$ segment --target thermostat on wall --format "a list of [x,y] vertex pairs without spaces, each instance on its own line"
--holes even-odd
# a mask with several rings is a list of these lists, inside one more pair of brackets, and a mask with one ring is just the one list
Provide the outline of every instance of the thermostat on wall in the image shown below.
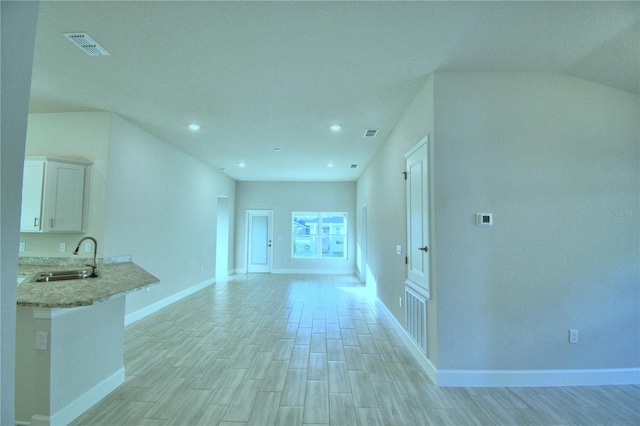
[[476,224],[479,226],[492,226],[493,224],[492,213],[477,213],[476,218]]

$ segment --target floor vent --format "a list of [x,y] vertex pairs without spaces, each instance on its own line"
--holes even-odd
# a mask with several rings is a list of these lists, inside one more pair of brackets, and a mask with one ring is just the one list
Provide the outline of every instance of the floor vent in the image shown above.
[[88,34],[84,33],[65,33],[64,36],[66,37],[82,50],[86,53],[91,56],[106,56],[111,54],[91,38]]
[[427,324],[426,299],[407,286],[405,289],[405,306],[406,326],[408,332],[415,342],[426,355],[427,351]]

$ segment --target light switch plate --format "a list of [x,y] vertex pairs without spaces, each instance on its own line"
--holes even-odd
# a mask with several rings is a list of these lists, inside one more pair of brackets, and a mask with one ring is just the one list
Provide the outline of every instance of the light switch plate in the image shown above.
[[402,247],[401,245],[397,245],[396,247],[396,251],[397,255],[402,255]]

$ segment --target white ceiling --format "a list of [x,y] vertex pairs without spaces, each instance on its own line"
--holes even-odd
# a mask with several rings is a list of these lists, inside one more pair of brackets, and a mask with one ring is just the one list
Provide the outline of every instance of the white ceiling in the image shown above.
[[[344,181],[357,179],[432,71],[524,71],[563,73],[640,94],[640,2],[216,2],[208,1],[70,2],[42,1],[39,15],[31,97],[31,112],[108,110],[118,114],[165,141],[238,180]],[[86,32],[111,53],[108,57],[89,57],[61,35],[70,32]],[[362,137],[367,129],[380,129],[377,138]],[[197,133],[186,129],[191,121],[203,126]],[[333,133],[329,126],[335,123],[343,128]]]

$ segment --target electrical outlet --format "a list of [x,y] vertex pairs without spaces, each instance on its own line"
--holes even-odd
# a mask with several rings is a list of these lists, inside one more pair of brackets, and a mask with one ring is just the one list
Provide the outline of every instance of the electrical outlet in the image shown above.
[[25,242],[20,242],[19,245],[19,250],[20,252],[24,252],[26,250],[26,246]]
[[87,253],[91,253],[92,251],[92,246],[91,242],[87,241],[84,245],[84,252]]
[[569,343],[572,344],[577,344],[579,339],[579,334],[577,329],[570,329],[569,332]]
[[38,331],[36,334],[36,347],[34,347],[38,350],[47,350],[48,342],[48,333],[44,331]]
[[64,243],[59,243],[59,251],[61,252],[65,252],[66,250],[66,244]]

